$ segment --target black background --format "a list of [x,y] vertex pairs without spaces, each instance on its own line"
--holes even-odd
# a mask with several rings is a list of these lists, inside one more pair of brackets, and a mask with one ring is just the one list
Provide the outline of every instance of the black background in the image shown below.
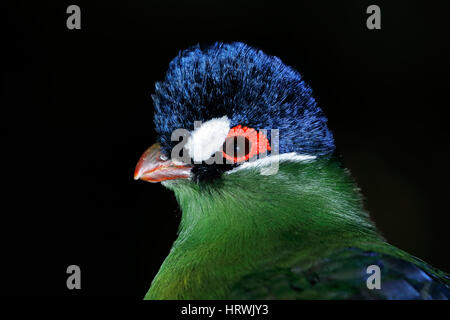
[[[21,297],[92,297],[141,299],[175,239],[180,213],[173,194],[159,185],[133,181],[134,167],[141,153],[155,141],[152,119],[153,108],[150,96],[155,81],[162,79],[169,62],[179,51],[197,43],[211,43],[215,41],[243,41],[281,59],[301,72],[314,91],[316,98],[328,117],[344,165],[350,169],[366,199],[366,206],[379,228],[391,243],[446,271],[450,271],[448,216],[448,147],[449,35],[447,31],[449,7],[445,2],[405,1],[214,1],[162,1],[156,4],[148,0],[122,3],[75,1],[33,2],[15,1],[14,5],[2,3],[2,72],[1,134],[2,138],[2,184],[1,241],[2,295]],[[82,291],[66,289],[66,267],[71,264],[80,265],[82,272]],[[382,30],[368,30],[366,9],[369,4],[379,4],[382,14]],[[66,9],[71,3],[81,6],[81,30],[68,30]]]

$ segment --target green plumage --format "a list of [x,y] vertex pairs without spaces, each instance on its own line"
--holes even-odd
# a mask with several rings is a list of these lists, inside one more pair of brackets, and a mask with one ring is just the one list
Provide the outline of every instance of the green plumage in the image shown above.
[[[372,264],[371,255],[365,257],[364,252],[372,252],[382,263],[390,259],[418,267],[432,278],[435,290],[448,290],[445,274],[435,270],[408,254],[388,244],[377,232],[364,209],[360,194],[347,171],[334,158],[323,158],[316,160],[301,162],[286,161],[280,163],[278,173],[274,175],[261,175],[259,168],[245,169],[227,174],[209,184],[198,184],[185,180],[164,181],[164,185],[174,191],[182,211],[182,217],[178,237],[147,293],[145,299],[266,299],[373,298],[390,297],[367,293],[365,278],[361,274],[367,263]],[[330,266],[328,261],[335,261],[338,265]],[[330,276],[330,272],[336,274],[337,280]],[[311,281],[314,277],[322,281]],[[390,270],[389,277],[395,277]]]

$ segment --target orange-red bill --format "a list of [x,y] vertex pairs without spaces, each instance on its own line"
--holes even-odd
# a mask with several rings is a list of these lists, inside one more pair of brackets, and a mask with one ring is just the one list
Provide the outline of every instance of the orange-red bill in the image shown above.
[[134,174],[134,179],[138,181],[138,179],[154,183],[167,180],[182,179],[187,179],[190,177],[191,165],[183,164],[175,164],[172,160],[161,158],[160,144],[154,144],[143,153],[137,164]]

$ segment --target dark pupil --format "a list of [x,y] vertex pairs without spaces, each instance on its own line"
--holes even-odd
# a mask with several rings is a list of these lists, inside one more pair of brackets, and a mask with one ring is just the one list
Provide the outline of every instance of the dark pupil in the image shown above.
[[245,156],[250,152],[250,142],[246,137],[238,136],[240,137],[233,136],[235,137],[230,137],[226,139],[223,146],[223,150],[227,155],[238,158]]

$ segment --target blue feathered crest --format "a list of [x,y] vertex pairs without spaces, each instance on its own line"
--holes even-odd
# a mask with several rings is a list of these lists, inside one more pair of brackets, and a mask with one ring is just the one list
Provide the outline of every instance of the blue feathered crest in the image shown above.
[[172,131],[178,128],[190,130],[194,129],[194,121],[205,121],[226,115],[231,121],[231,127],[239,124],[257,129],[267,129],[270,136],[270,129],[279,129],[279,153],[295,152],[314,155],[324,155],[332,153],[334,149],[333,137],[326,125],[327,120],[312,95],[312,90],[302,79],[300,74],[276,57],[270,56],[243,43],[217,43],[203,50],[199,45],[181,52],[171,62],[164,81],[156,83],[153,98],[155,109],[154,121],[162,148],[168,155],[176,142],[171,141]]

